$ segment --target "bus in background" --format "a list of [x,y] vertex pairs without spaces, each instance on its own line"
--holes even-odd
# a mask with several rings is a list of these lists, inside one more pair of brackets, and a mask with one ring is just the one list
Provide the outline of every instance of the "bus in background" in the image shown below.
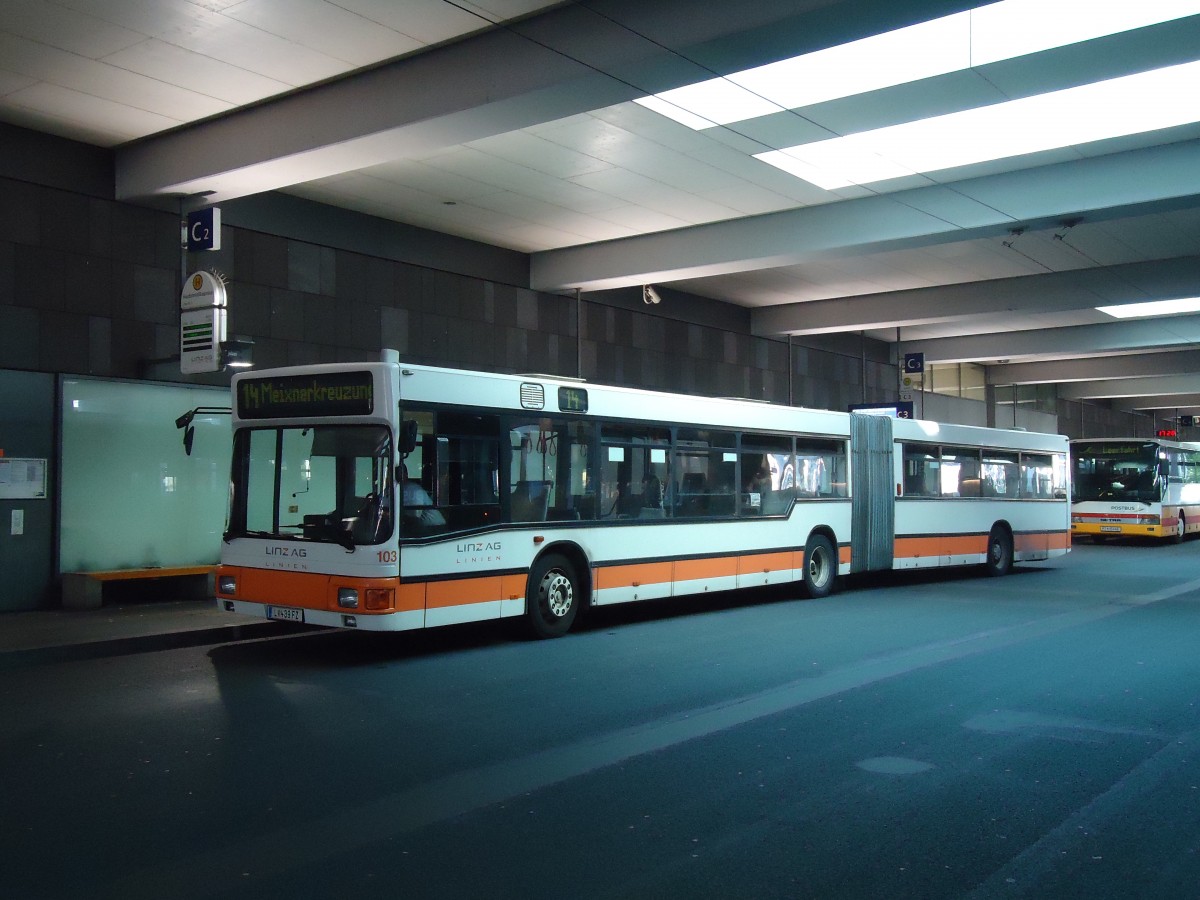
[[813,598],[830,594],[839,576],[878,570],[974,564],[1000,576],[1016,561],[1047,560],[1070,550],[1067,443],[1064,437],[594,385],[555,376],[495,374],[403,364],[388,350],[380,362],[331,364],[238,374],[233,381],[233,454],[230,509],[217,581],[218,602],[226,610],[264,618],[364,630],[402,630],[473,621],[522,617],[541,638],[563,635],[585,607],[800,581]]
[[1149,537],[1182,541],[1185,534],[1200,531],[1200,443],[1182,442],[1161,438],[1074,439],[1070,444],[1072,467],[1072,534],[1090,536],[1096,543],[1111,537]]

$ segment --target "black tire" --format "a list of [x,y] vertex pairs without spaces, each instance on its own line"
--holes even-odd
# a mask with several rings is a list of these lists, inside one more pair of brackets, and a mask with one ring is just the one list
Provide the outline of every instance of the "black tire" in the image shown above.
[[581,598],[578,579],[573,566],[565,557],[557,554],[548,554],[537,561],[531,570],[528,582],[526,618],[533,635],[539,638],[556,638],[567,633],[576,619]]
[[803,567],[803,581],[809,596],[815,599],[829,596],[835,590],[838,567],[837,555],[830,540],[822,534],[812,534],[805,547]]
[[1013,540],[1010,531],[1005,527],[998,525],[993,527],[989,535],[987,546],[987,556],[985,567],[988,575],[995,577],[1006,575],[1010,572],[1013,564]]

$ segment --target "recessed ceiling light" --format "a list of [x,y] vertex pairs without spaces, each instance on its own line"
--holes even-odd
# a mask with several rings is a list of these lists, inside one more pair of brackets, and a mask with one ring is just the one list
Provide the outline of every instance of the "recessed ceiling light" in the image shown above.
[[758,154],[754,157],[826,189],[873,182],[1173,127],[1200,121],[1200,62],[1193,62],[1016,100]]
[[1097,307],[1098,310],[1116,318],[1126,318],[1173,315],[1196,312],[1200,311],[1200,297],[1153,301],[1110,306]]
[[697,130],[797,108],[1060,47],[1200,13],[1200,0],[1145,0],[1135,3],[1112,2],[1080,4],[1078,0],[1004,0],[963,12],[638,99],[638,103]]

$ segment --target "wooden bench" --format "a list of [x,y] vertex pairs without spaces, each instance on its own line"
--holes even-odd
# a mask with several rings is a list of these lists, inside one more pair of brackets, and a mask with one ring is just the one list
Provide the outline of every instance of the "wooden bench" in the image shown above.
[[183,580],[187,599],[203,599],[214,595],[215,564],[197,566],[157,567],[66,573],[62,577],[63,607],[70,609],[98,609],[102,606],[104,584],[113,582],[144,579],[177,578]]

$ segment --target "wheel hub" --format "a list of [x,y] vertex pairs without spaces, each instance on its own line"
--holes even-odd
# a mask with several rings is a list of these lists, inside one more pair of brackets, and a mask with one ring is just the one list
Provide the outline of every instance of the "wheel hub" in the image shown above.
[[560,618],[568,613],[573,603],[573,592],[570,580],[560,573],[552,572],[547,574],[542,584],[542,595],[545,602],[545,606],[554,617]]

